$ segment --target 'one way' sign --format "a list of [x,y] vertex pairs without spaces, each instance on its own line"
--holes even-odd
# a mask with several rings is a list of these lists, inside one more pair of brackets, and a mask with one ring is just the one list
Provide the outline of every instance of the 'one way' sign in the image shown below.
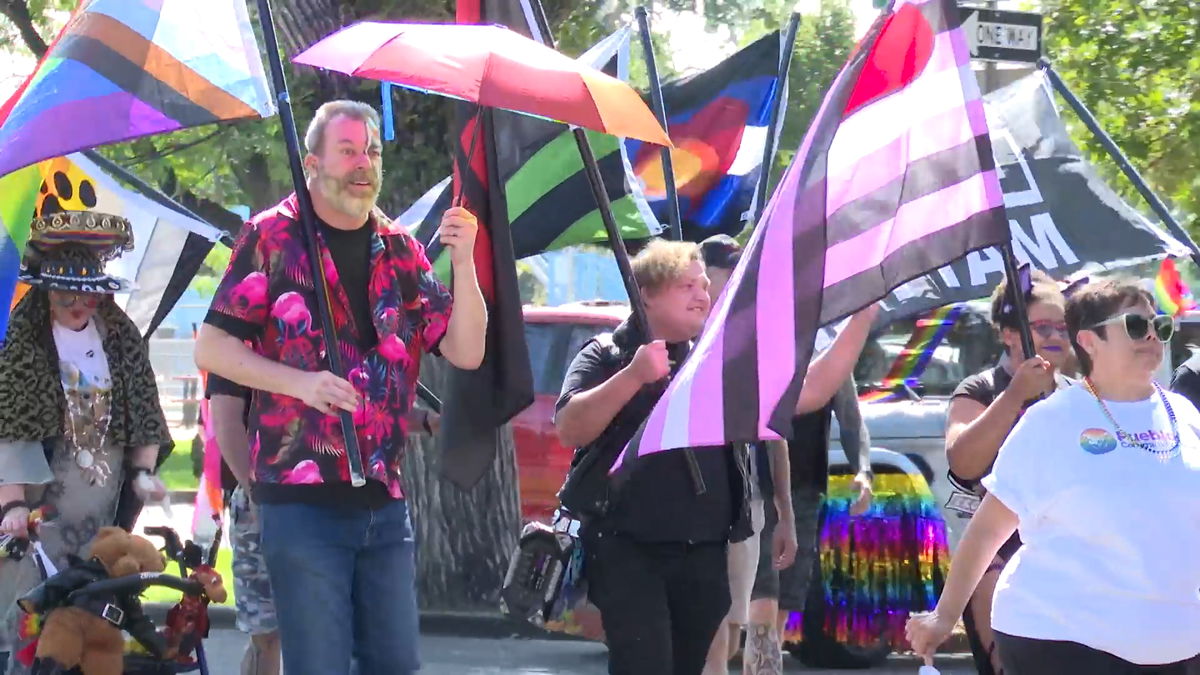
[[1042,56],[1042,15],[1035,13],[1006,11],[960,6],[962,23],[972,58],[999,61],[1012,61],[1034,63]]

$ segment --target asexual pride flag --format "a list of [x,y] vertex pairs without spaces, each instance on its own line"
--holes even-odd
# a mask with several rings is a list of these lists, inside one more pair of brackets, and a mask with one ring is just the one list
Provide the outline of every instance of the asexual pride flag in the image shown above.
[[868,306],[905,281],[939,267],[973,250],[1001,243],[1009,237],[983,107],[954,0],[899,1],[883,12],[832,85],[795,158],[767,207],[725,293],[718,302],[694,350],[614,470],[632,458],[665,450],[776,438],[788,429],[812,352],[817,328]]

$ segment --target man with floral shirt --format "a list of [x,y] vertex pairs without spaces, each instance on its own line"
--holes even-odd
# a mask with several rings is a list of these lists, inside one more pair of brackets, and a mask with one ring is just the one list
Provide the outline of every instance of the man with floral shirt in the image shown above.
[[[487,316],[472,257],[477,223],[462,207],[446,211],[438,235],[451,254],[454,298],[435,277],[422,246],[375,207],[382,176],[379,117],[367,104],[336,100],[319,108],[307,132],[305,168],[316,214],[324,278],[314,285],[295,195],[252,219],[239,241],[196,344],[197,366],[257,391],[250,414],[253,498],[260,508],[262,547],[275,597],[286,672],[290,675],[346,675],[355,659],[361,675],[401,674],[419,669],[413,533],[401,482],[401,461],[422,353],[439,353],[458,368],[475,369],[483,359]],[[348,376],[344,379],[329,373],[315,293],[328,292],[337,345]],[[367,485],[353,488],[338,413],[352,412]]]

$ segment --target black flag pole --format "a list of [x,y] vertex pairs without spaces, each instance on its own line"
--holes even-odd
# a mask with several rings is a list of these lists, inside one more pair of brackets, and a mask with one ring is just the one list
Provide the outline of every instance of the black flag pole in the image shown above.
[[764,148],[761,168],[749,224],[751,228],[755,227],[765,207],[770,179],[771,168],[774,162],[781,118],[784,113],[784,102],[786,98],[790,65],[794,51],[796,37],[801,19],[800,12],[793,12],[790,17],[782,48],[776,82],[777,91],[773,101]]
[[1039,68],[1045,73],[1053,89],[1060,94],[1117,165],[1154,212],[1177,239],[1192,251],[1191,259],[1200,266],[1200,249],[1166,206],[1150,187],[1113,140],[1104,130],[1091,112],[1066,84],[1048,59],[1043,58],[1038,61]]
[[[611,203],[603,183],[603,178],[585,132],[576,126],[573,132],[585,170],[589,185],[593,194],[628,295],[633,318],[643,335],[650,337],[650,328],[639,288],[634,277],[628,253],[612,212]],[[554,48],[555,44],[540,0],[533,0],[535,9],[533,13],[543,44]],[[704,494],[707,489],[694,452],[689,448],[685,453],[690,474],[697,494]]]
[[[258,0],[259,20],[262,30],[285,142],[293,182],[298,204],[300,222],[304,231],[318,305],[318,311],[329,368],[334,375],[344,378],[345,374],[337,343],[330,308],[328,284],[324,274],[317,238],[315,213],[306,182],[296,127],[274,27],[270,0]],[[351,414],[343,410],[338,412],[345,441],[351,482],[356,488],[366,484],[359,447]]]
[[[651,37],[648,13],[644,6],[639,6],[634,10],[639,27],[639,31],[650,84],[650,98],[653,110],[664,130],[669,133],[667,115]],[[662,146],[660,153],[663,172],[670,239],[678,241],[683,240],[681,216],[670,148]]]
[[[1030,326],[1027,313],[1026,300],[1024,294],[1020,288],[1019,268],[1013,250],[1011,240],[1001,245],[1000,249],[1006,276],[1006,292],[1018,322],[1018,326],[1025,360],[1031,358],[1035,355],[1035,350]],[[1013,364],[1015,370],[1017,364]]]
[[[628,252],[612,212],[611,202],[603,183],[603,178],[589,141],[584,130],[574,126],[572,130],[585,170],[585,174],[594,197],[625,288],[630,300],[631,312],[638,327],[645,334],[649,335],[649,327],[639,289],[633,274]],[[533,15],[544,44],[552,48],[556,48],[540,0],[535,0]]]

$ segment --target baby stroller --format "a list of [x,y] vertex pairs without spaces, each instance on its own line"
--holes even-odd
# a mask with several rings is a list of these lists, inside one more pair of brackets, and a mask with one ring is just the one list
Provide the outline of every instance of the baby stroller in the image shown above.
[[[170,588],[184,593],[180,602],[170,609],[164,627],[157,629],[150,620],[140,615],[140,604],[136,609],[136,629],[125,628],[134,637],[126,641],[123,675],[173,675],[179,673],[210,675],[202,642],[208,635],[208,589],[221,586],[220,577],[213,571],[221,534],[219,529],[208,552],[190,540],[184,545],[175,531],[167,527],[146,528],[146,535],[163,538],[165,544],[162,550],[178,567],[179,574],[151,573],[115,578],[104,578],[80,585],[51,607],[43,607],[38,594],[47,584],[40,586],[22,599],[23,606],[35,607],[39,621],[54,607],[84,604],[89,598],[124,597],[135,598],[153,586]],[[79,668],[67,669],[37,658],[32,665],[33,675],[81,675]],[[120,626],[126,618],[121,609],[108,604],[102,616]],[[80,566],[74,565],[58,575],[78,574]],[[109,608],[117,615],[110,619]],[[52,583],[55,577],[46,581]]]

